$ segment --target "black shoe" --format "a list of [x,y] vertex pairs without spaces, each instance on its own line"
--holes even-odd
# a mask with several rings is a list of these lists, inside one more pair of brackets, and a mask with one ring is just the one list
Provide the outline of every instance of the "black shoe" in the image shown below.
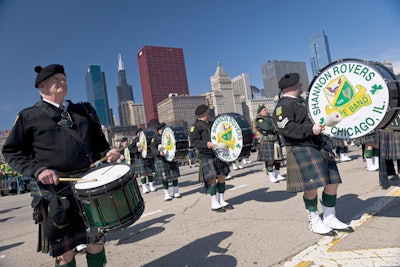
[[220,213],[222,212],[226,212],[226,208],[225,210],[224,207],[222,207],[215,209],[211,209],[212,211]]
[[337,234],[337,232],[333,230],[330,231],[330,232],[323,234],[320,235],[329,236],[336,236]]
[[354,229],[353,228],[349,226],[350,227],[347,227],[343,229],[332,229],[336,231],[349,233],[354,232]]
[[234,208],[235,207],[230,204],[225,205],[227,206],[223,206],[224,209],[229,210],[233,210]]

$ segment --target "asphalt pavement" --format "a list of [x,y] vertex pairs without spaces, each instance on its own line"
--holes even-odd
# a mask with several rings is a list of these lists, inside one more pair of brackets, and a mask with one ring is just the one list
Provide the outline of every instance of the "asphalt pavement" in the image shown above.
[[[283,266],[287,267],[326,266],[400,266],[400,233],[398,229],[400,212],[400,183],[396,180],[391,180],[391,187],[385,190],[379,187],[378,172],[367,172],[361,157],[361,148],[354,146],[350,148],[351,162],[337,162],[343,181],[338,190],[337,217],[343,221],[350,223],[356,230],[352,233],[341,233],[335,237],[326,237],[311,233],[308,229],[308,220],[301,194],[290,193],[286,192],[286,182],[270,183],[266,175],[264,164],[256,161],[256,153],[251,155],[252,162],[231,173],[234,179],[227,181],[226,200],[236,208],[223,213],[211,212],[210,200],[203,187],[198,181],[197,167],[182,166],[179,186],[182,198],[165,201],[161,183],[155,183],[158,190],[144,195],[145,210],[142,216],[128,228],[106,235],[105,242],[108,266],[114,267],[137,266],[224,266]],[[0,197],[0,267],[29,266],[54,266],[54,260],[46,254],[36,252],[37,227],[32,220],[31,198],[29,193]],[[85,254],[76,254],[77,266],[86,266]],[[284,166],[281,173],[285,175],[286,170]]]

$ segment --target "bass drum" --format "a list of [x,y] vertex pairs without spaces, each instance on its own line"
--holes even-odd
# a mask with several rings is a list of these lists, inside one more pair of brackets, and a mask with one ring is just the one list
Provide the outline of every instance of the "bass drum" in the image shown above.
[[223,161],[228,162],[232,162],[240,158],[249,156],[251,152],[252,142],[252,135],[253,133],[250,125],[245,118],[241,115],[237,113],[226,113],[217,116],[212,122],[211,131],[211,141],[215,144],[217,144],[217,148],[213,150],[216,156]]
[[141,131],[139,135],[139,140],[142,150],[141,154],[143,158],[152,158],[153,156],[152,151],[151,153],[150,145],[151,141],[155,134],[154,130],[146,129]]
[[103,233],[111,232],[124,229],[139,219],[144,211],[144,201],[141,195],[132,169],[126,164],[115,164],[97,168],[85,174],[80,181],[76,182],[73,186],[73,193],[76,199],[81,212],[87,225],[91,231]]
[[309,112],[314,123],[319,124],[324,124],[326,116],[334,112],[340,112],[342,119],[338,124],[330,127],[326,126],[324,132],[331,137],[342,139],[354,139],[369,134],[375,130],[385,128],[395,117],[397,113],[400,101],[399,99],[400,91],[399,85],[394,74],[381,63],[366,61],[355,59],[343,59],[335,62],[323,68],[318,75],[314,77],[309,88],[308,103]]
[[187,158],[189,146],[189,142],[187,132],[183,127],[179,126],[170,126],[164,128],[161,139],[161,143],[164,147],[166,151],[165,158],[168,161],[179,160]]

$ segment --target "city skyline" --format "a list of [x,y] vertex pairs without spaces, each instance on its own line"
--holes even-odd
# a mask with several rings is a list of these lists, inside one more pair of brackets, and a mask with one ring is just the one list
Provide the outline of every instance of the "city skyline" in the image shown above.
[[[310,81],[311,75],[309,45],[312,36],[323,30],[329,38],[330,51],[333,61],[345,58],[358,58],[362,60],[389,61],[393,63],[395,73],[400,72],[400,15],[400,2],[393,0],[378,1],[366,0],[361,6],[357,0],[338,0],[335,4],[313,0],[307,1],[246,1],[238,0],[217,2],[210,0],[194,2],[189,6],[180,0],[162,1],[121,1],[117,3],[89,0],[81,3],[76,1],[54,4],[51,0],[25,1],[0,1],[0,34],[3,38],[0,44],[0,111],[1,117],[0,130],[11,129],[18,112],[39,100],[39,95],[33,84],[35,77],[34,66],[56,63],[64,65],[69,85],[68,98],[74,102],[87,101],[85,90],[85,74],[89,65],[98,64],[106,75],[110,108],[116,111],[118,106],[116,87],[118,83],[118,54],[122,54],[128,82],[133,88],[135,103],[143,103],[136,53],[145,45],[183,48],[190,95],[197,95],[211,91],[210,76],[214,74],[216,63],[220,61],[231,78],[246,72],[249,76],[250,84],[263,89],[261,66],[270,60],[306,62]],[[333,12],[335,7],[342,7],[339,13]]]

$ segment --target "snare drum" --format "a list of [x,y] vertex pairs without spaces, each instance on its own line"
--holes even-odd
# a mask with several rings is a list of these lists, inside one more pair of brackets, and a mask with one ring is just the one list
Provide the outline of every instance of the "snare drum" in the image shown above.
[[338,124],[330,127],[326,126],[324,132],[329,136],[340,139],[352,139],[364,136],[372,132],[377,129],[381,129],[388,125],[396,116],[400,101],[399,98],[400,90],[399,85],[396,81],[395,75],[382,64],[375,62],[364,61],[356,59],[345,59],[334,62],[322,69],[318,75],[314,77],[309,88],[308,105],[309,112],[314,123],[319,124],[324,124],[324,120],[326,116],[333,112],[340,112],[342,119]]
[[166,151],[165,158],[168,162],[169,161],[184,159],[187,157],[189,148],[189,142],[187,133],[183,127],[179,126],[170,126],[164,128],[161,139],[161,143],[164,147]]
[[217,148],[213,150],[216,156],[223,161],[228,162],[232,162],[238,159],[238,158],[247,157],[250,155],[252,143],[252,135],[253,133],[250,125],[243,116],[237,113],[227,113],[219,115],[213,120],[211,128],[211,141],[215,144],[219,144],[223,143],[226,145],[226,149]]
[[73,192],[88,227],[98,230],[105,233],[122,229],[127,227],[139,219],[144,210],[144,202],[139,190],[137,183],[132,170],[129,165],[123,164],[118,164],[97,168],[83,176],[81,181],[77,182],[73,185]]

